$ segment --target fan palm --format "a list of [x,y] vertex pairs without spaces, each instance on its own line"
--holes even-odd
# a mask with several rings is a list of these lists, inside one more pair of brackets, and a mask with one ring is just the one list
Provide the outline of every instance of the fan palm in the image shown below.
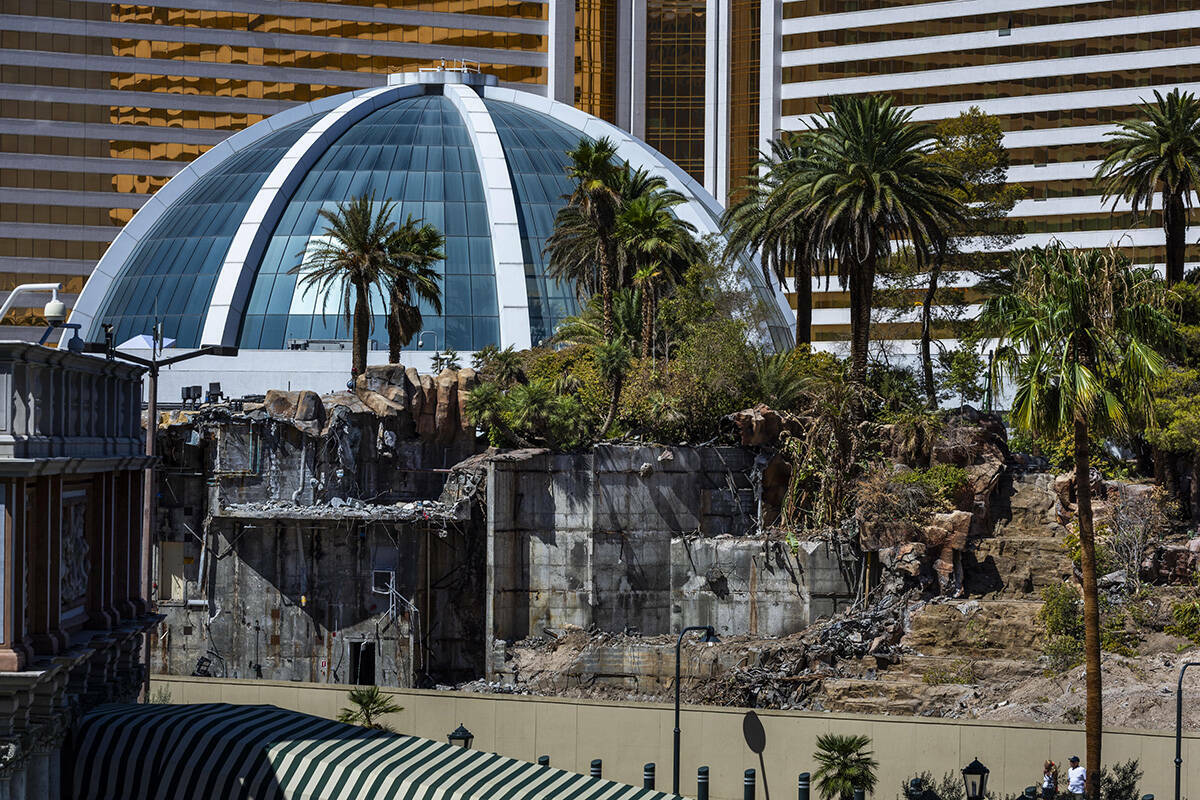
[[806,344],[811,342],[812,302],[812,263],[808,260],[805,242],[809,226],[802,217],[790,215],[786,192],[782,190],[788,176],[796,172],[804,154],[793,136],[770,141],[768,151],[760,154],[757,173],[747,177],[743,197],[727,210],[722,224],[727,234],[730,256],[751,250],[760,254],[764,279],[770,284],[773,275],[784,286],[789,279],[794,280],[796,291],[796,314],[795,345]]
[[[598,298],[593,298],[579,314],[566,317],[560,323],[550,340],[552,344],[597,346],[606,341],[602,326],[602,311]],[[614,325],[611,340],[631,350],[637,340],[640,326],[640,302],[637,293],[627,288],[615,293],[613,301],[613,315]]]
[[441,314],[441,291],[438,272],[432,266],[446,257],[443,251],[445,239],[435,226],[413,218],[410,214],[393,232],[393,268],[387,276],[390,304],[387,325],[389,341],[389,363],[398,363],[401,350],[422,327],[422,319],[419,302],[427,303],[436,313]]
[[1117,130],[1110,132],[1112,150],[1102,163],[1096,175],[1104,190],[1104,199],[1115,197],[1130,201],[1135,215],[1144,208],[1149,213],[1156,193],[1161,193],[1163,226],[1166,237],[1166,275],[1168,286],[1183,280],[1186,244],[1192,193],[1200,187],[1200,102],[1194,94],[1176,89],[1165,96],[1155,90],[1155,101],[1141,104],[1142,118],[1118,124]]
[[813,776],[822,800],[852,800],[856,789],[861,789],[865,792],[872,792],[876,785],[877,780],[875,772],[878,762],[872,758],[873,752],[867,750],[872,740],[866,735],[848,735],[824,734],[817,737],[817,749],[812,756],[819,766]]
[[338,715],[338,721],[367,728],[392,732],[393,728],[380,720],[383,715],[401,712],[403,708],[397,704],[377,686],[350,689],[348,696],[351,706],[341,709]]
[[606,435],[616,418],[622,387],[630,366],[631,354],[623,345],[612,341],[596,346],[593,350],[597,371],[610,388],[610,400],[607,412],[596,438],[601,439]]
[[1165,362],[1154,346],[1170,337],[1171,321],[1162,310],[1162,289],[1151,268],[1137,268],[1116,251],[1074,251],[1057,244],[1028,252],[1016,265],[1012,292],[988,299],[981,319],[985,329],[1002,340],[996,354],[1000,377],[1016,381],[1011,420],[1018,429],[1032,434],[1053,436],[1073,434],[1077,509],[1084,607],[1086,675],[1086,747],[1089,796],[1094,796],[1094,780],[1100,771],[1102,726],[1099,609],[1097,591],[1095,537],[1090,484],[1090,436],[1126,431],[1131,418],[1150,419],[1152,379],[1165,370]]
[[[612,332],[612,295],[616,287],[616,257],[614,249],[613,233],[620,196],[618,184],[622,170],[615,164],[616,148],[610,139],[604,137],[597,140],[583,138],[574,149],[568,152],[567,175],[574,183],[574,188],[568,199],[566,208],[571,210],[566,217],[574,229],[584,220],[594,231],[594,246],[591,251],[595,259],[597,278],[596,283],[603,302],[603,329],[607,337]],[[584,255],[578,243],[569,249],[574,258],[580,258]],[[551,247],[551,273],[555,272],[555,248]]]
[[300,275],[298,282],[307,290],[313,290],[322,301],[332,293],[338,293],[337,302],[352,333],[352,374],[358,375],[365,371],[368,338],[372,328],[371,293],[384,291],[397,267],[396,227],[391,217],[394,204],[387,200],[376,209],[373,196],[363,195],[338,205],[335,211],[321,209],[320,214],[327,224],[321,237],[310,246],[301,264],[289,271]]
[[798,135],[802,155],[781,186],[783,210],[776,216],[780,225],[808,225],[802,244],[808,261],[822,260],[831,270],[835,261],[839,282],[849,288],[851,333],[850,376],[859,382],[865,378],[875,275],[880,262],[889,258],[894,243],[905,242],[918,264],[927,264],[949,227],[962,218],[961,202],[953,194],[962,179],[951,170],[927,157],[933,130],[911,120],[911,111],[894,108],[891,99],[864,95],[832,98],[830,111],[816,116],[811,128]]

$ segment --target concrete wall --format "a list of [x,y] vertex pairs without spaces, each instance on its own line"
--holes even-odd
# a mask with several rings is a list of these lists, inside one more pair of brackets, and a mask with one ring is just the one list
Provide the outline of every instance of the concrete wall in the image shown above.
[[831,614],[854,595],[833,553],[822,545],[808,544],[795,553],[787,543],[757,535],[758,508],[752,452],[738,448],[639,447],[599,446],[587,455],[538,455],[521,461],[495,461],[489,465],[487,510],[489,630],[494,639],[511,641],[570,625],[660,635],[694,624],[713,624],[720,632],[781,635],[798,631],[820,616]]
[[[895,800],[902,782],[921,769],[937,775],[958,770],[977,756],[991,771],[989,788],[999,796],[1018,792],[1040,778],[1041,764],[1048,757],[1060,762],[1084,749],[1083,728],[1039,726],[1014,723],[773,711],[758,711],[768,738],[761,762],[745,745],[741,731],[745,709],[685,707],[682,717],[681,790],[694,797],[696,766],[710,765],[713,800],[741,799],[743,769],[759,769],[758,797],[763,798],[763,769],[771,795],[778,800],[795,797],[797,773],[816,769],[811,757],[819,733],[862,733],[870,736],[879,767],[876,799]],[[639,785],[644,762],[657,763],[660,789],[670,787],[672,711],[668,705],[624,704],[563,699],[405,690],[390,691],[403,711],[390,720],[399,731],[441,740],[461,722],[475,734],[474,748],[528,760],[547,753],[555,766],[585,773],[592,758],[603,758],[605,777]],[[169,689],[173,702],[266,703],[331,718],[345,702],[344,688],[286,683],[219,681],[155,676],[153,687]],[[1174,734],[1160,731],[1109,730],[1103,739],[1106,764],[1137,757],[1145,774],[1139,789],[1165,799],[1173,796]],[[1189,731],[1184,738],[1183,798],[1200,794],[1200,735]]]
[[[204,585],[199,584],[201,560],[199,541],[159,542],[164,580],[158,610],[166,617],[154,639],[151,663],[156,671],[190,676],[201,657],[208,660],[211,675],[339,683],[370,682],[369,673],[352,673],[353,653],[369,642],[374,652],[374,683],[392,686],[412,686],[420,673],[430,673],[445,681],[474,678],[482,672],[482,555],[462,533],[431,528],[425,524],[313,520],[217,520],[208,527],[212,544],[204,565]],[[375,571],[392,572],[395,590],[420,610],[416,615],[401,599],[373,591]],[[181,580],[168,582],[170,556],[178,549]]]

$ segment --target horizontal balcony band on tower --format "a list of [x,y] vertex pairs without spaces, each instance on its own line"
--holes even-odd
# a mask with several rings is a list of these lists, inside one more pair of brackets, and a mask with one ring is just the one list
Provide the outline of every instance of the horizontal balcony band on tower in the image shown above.
[[386,84],[386,75],[374,73],[256,65],[118,56],[100,56],[11,49],[0,51],[0,65],[83,71],[141,73],[151,75],[304,83],[342,87],[350,89],[377,87]]
[[180,171],[187,165],[183,162],[160,161],[136,159],[48,155],[20,153],[0,152],[0,169],[20,169],[46,172],[95,173],[111,175],[140,175],[166,177],[172,176]]
[[[1153,97],[1154,90],[1166,93],[1177,87],[1184,91],[1200,92],[1200,81],[1174,84],[1158,84],[1140,87],[1078,91],[1007,97],[998,97],[924,105],[913,108],[913,119],[919,121],[934,121],[951,118],[975,106],[991,116],[1107,106],[1121,106],[1134,105]],[[803,130],[815,117],[811,114],[793,114],[780,117],[783,130]],[[1042,131],[1020,131],[1006,134],[1006,146],[1032,146],[1040,143],[1030,140],[1027,144],[1009,145],[1007,138],[1038,134]],[[1113,125],[1091,126],[1095,129],[1113,130]],[[1066,129],[1089,134],[1080,127]],[[1074,141],[1096,141],[1096,139],[1075,139]]]
[[0,14],[0,30],[33,33],[55,34],[112,39],[124,39],[256,48],[427,59],[436,59],[449,56],[481,62],[525,66],[546,66],[547,60],[546,52],[513,50],[354,38],[283,33],[267,33],[175,25],[77,20],[52,17]]
[[[786,11],[780,27],[783,36],[825,30],[835,30],[948,18],[970,16],[980,12],[980,0],[952,0],[952,2],[925,2],[880,9],[834,13],[818,13],[813,15],[787,18]],[[998,22],[1002,15],[1012,11],[1054,7],[1063,5],[1063,0],[988,0],[987,9],[996,14]],[[805,0],[805,5],[812,5],[811,0]]]
[[872,76],[783,84],[780,97],[785,100],[870,92],[902,91],[923,88],[970,85],[983,85],[1056,76],[1089,75],[1200,63],[1200,45],[1151,51],[1039,60]]
[[51,189],[5,187],[0,190],[5,198],[5,202],[20,205],[38,205],[89,208],[136,209],[145,204],[151,195],[119,192],[79,191]]
[[1117,31],[1122,36],[1188,29],[1200,26],[1200,11],[1177,12],[1014,29],[1007,35],[1000,37],[995,29],[968,34],[935,36],[782,52],[781,61],[782,68],[835,64],[860,60],[872,60],[970,50],[1052,43],[1056,44],[1075,40],[1112,38]]
[[121,229],[119,225],[107,226],[61,225],[42,223],[0,222],[0,238],[9,239],[57,240],[68,241],[97,242],[110,242],[117,236]]
[[0,272],[49,275],[54,274],[63,274],[89,277],[97,261],[89,259],[22,258],[18,257],[0,256]]
[[1071,5],[1069,0],[1064,1],[1052,7],[1012,10],[999,17],[995,12],[987,9],[964,16],[834,29],[783,36],[781,41],[784,52],[844,46],[890,43],[901,40],[989,32],[993,38],[1035,28],[1152,14],[1145,0],[1096,0]]
[[[469,28],[483,31],[534,34],[548,33],[548,20],[540,19],[446,12],[434,12],[294,0],[169,0],[153,7],[172,9],[270,15],[274,16],[452,28]],[[108,6],[112,5],[111,0],[77,0]]]
[[180,110],[187,110],[268,115],[299,105],[300,101],[288,101],[260,98],[187,94],[181,92],[108,90],[7,83],[0,83],[0,100],[10,100],[96,106]]
[[121,125],[98,123],[83,123],[7,118],[0,118],[0,134],[8,134],[116,141],[161,142],[187,144],[214,145],[234,134],[236,130],[209,130],[193,129],[171,126]]

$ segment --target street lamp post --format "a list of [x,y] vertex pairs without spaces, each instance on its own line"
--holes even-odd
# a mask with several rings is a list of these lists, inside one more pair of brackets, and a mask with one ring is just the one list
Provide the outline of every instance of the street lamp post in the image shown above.
[[678,795],[680,790],[680,741],[681,737],[680,722],[681,647],[684,636],[690,632],[705,632],[704,643],[713,643],[719,641],[713,626],[691,626],[683,628],[677,639],[675,669],[675,694],[673,744],[673,777],[672,790],[674,794]]
[[[141,593],[146,609],[150,610],[151,557],[152,549],[154,482],[154,467],[157,409],[157,385],[160,368],[202,356],[237,356],[238,347],[207,345],[196,350],[160,360],[158,356],[158,343],[161,337],[156,334],[151,352],[151,358],[147,359],[114,349],[110,331],[106,329],[105,343],[85,343],[84,352],[102,353],[110,360],[116,358],[142,366],[148,369],[147,421],[145,453],[149,461],[144,473],[143,500],[143,515],[140,547],[141,553]],[[149,639],[147,635],[144,650],[145,674],[143,680],[144,697],[149,698]]]
[[465,749],[470,749],[473,741],[473,734],[460,723],[458,727],[452,732],[447,737],[449,744],[459,746]]
[[1188,667],[1200,665],[1200,662],[1190,661],[1182,664],[1179,673],[1177,686],[1176,707],[1175,747],[1175,789],[1174,794],[1175,800],[1181,800],[1181,768],[1182,764],[1181,749],[1182,707],[1182,687],[1184,675]]

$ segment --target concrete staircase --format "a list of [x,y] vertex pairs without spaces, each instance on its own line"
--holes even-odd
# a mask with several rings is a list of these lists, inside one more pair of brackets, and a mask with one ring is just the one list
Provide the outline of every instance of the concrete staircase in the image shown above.
[[966,598],[929,604],[911,614],[909,627],[902,641],[907,651],[902,660],[885,668],[864,670],[863,678],[825,680],[822,703],[828,710],[882,714],[915,714],[960,703],[966,711],[976,683],[995,685],[1020,681],[1037,674],[1041,627],[1035,616],[1041,607],[1040,590],[1072,577],[1072,565],[1063,548],[1064,527],[1057,520],[1050,475],[1009,474],[1000,484],[994,516],[997,520],[991,536],[972,540],[963,563]]

